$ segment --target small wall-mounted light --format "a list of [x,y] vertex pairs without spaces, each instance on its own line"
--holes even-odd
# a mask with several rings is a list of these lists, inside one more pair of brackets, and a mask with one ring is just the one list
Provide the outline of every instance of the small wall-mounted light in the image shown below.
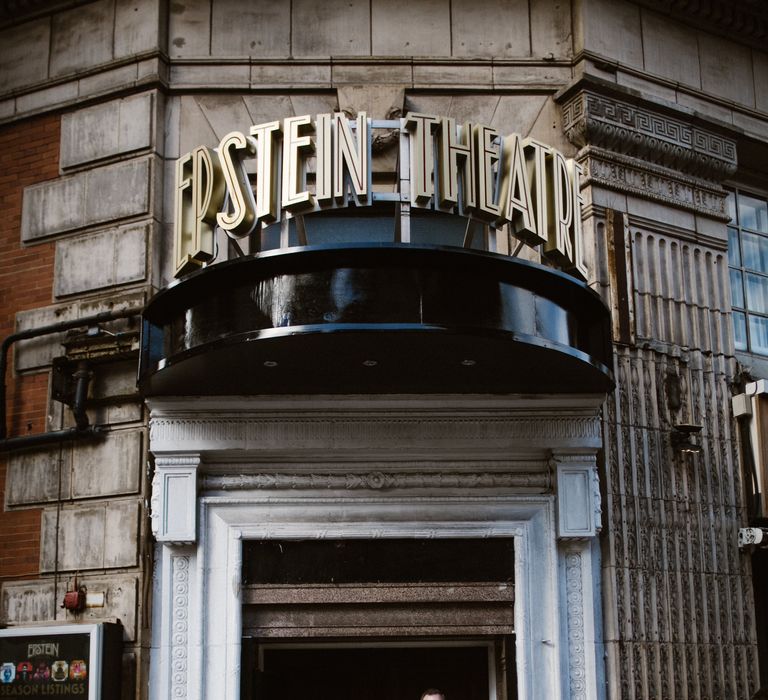
[[691,424],[678,424],[673,426],[671,437],[671,444],[674,450],[681,453],[697,453],[701,452],[702,448],[694,442],[694,436],[701,432],[703,426]]

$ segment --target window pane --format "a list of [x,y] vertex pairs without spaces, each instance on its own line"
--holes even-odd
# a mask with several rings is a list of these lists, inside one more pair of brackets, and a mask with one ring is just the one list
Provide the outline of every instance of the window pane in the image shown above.
[[759,313],[768,313],[768,278],[746,273],[746,289],[747,309],[751,311],[755,311]]
[[731,299],[731,303],[733,307],[745,308],[744,300],[744,296],[742,278],[742,274],[739,270],[729,270],[730,274]]
[[728,234],[729,238],[728,247],[728,260],[730,266],[741,267],[741,255],[740,251],[738,229],[728,227]]
[[739,221],[741,226],[747,228],[768,233],[768,202],[741,193],[738,198],[739,216]]
[[760,354],[768,355],[768,318],[749,315],[749,326],[751,345],[751,351]]
[[743,263],[745,268],[763,272],[768,272],[768,238],[759,235],[743,232],[742,238]]
[[733,312],[733,323],[735,347],[738,350],[747,350],[746,318],[744,313],[738,312]]
[[735,192],[727,192],[726,199],[726,211],[730,217],[730,221],[735,224],[736,222],[736,215]]

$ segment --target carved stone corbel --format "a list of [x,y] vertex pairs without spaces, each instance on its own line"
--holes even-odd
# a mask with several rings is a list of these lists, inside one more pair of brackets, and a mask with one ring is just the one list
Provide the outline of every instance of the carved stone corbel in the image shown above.
[[557,478],[557,487],[558,539],[563,540],[582,540],[596,536],[601,528],[601,504],[598,475],[595,457],[591,455],[575,455],[553,454]]
[[157,541],[170,544],[194,544],[197,539],[197,477],[201,459],[199,454],[176,454],[171,456],[156,456],[154,477],[152,482],[151,515],[152,531]]

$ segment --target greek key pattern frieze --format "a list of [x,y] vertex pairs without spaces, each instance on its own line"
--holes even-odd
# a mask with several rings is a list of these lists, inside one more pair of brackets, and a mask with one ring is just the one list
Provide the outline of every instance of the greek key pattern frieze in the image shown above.
[[637,157],[645,161],[663,165],[695,176],[713,180],[723,180],[735,172],[737,163],[736,142],[731,139],[646,107],[585,90],[573,96],[562,106],[565,132],[571,142],[580,147],[590,145]]

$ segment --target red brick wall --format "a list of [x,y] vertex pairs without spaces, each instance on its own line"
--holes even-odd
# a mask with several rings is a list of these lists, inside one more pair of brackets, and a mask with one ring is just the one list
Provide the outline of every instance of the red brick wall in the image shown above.
[[[29,185],[58,177],[60,118],[52,115],[0,128],[0,339],[15,331],[15,312],[50,305],[52,300],[54,244],[50,242],[23,248],[20,243],[20,230],[23,188]],[[40,509],[27,509],[8,512],[5,508],[5,489],[7,469],[7,455],[0,454],[0,580],[37,576],[39,569]],[[10,369],[6,376],[7,395],[6,402],[8,435],[16,435],[43,432],[46,428],[48,372],[18,377]]]

